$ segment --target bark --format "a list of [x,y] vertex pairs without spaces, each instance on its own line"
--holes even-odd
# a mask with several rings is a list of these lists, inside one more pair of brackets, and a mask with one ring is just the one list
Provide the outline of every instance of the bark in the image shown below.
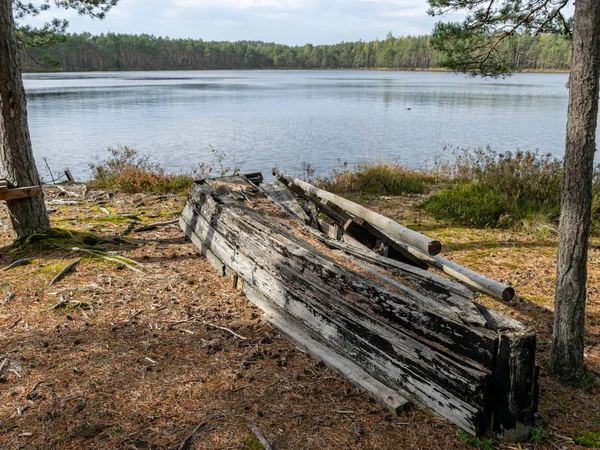
[[573,56],[571,69],[566,149],[561,210],[554,330],[552,348],[552,371],[560,380],[575,381],[581,379],[585,374],[584,355],[584,318],[585,312],[588,244],[590,229],[594,156],[596,147],[595,138],[597,122],[600,55],[600,0],[577,0],[575,12],[575,28],[573,38]]
[[[27,119],[26,101],[18,55],[16,34],[12,8],[12,0],[0,0],[0,139],[0,165],[3,177],[7,179],[11,188],[35,186],[40,184],[39,178],[33,155]],[[16,200],[11,200],[7,202],[15,237],[21,237],[37,233],[46,233],[51,226],[42,196]]]

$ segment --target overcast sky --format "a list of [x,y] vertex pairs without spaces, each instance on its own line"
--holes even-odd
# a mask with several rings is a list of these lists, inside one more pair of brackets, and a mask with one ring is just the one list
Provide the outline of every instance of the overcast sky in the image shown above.
[[329,44],[347,41],[383,39],[389,30],[396,36],[430,34],[436,19],[427,16],[427,0],[120,0],[119,4],[109,13],[104,21],[99,21],[77,16],[73,11],[58,11],[54,9],[26,22],[32,25],[39,25],[53,17],[67,18],[70,22],[70,32],[88,31],[94,34],[110,32],[139,34],[144,33],[164,36],[210,40],[258,40],[295,45],[302,45],[306,43]]

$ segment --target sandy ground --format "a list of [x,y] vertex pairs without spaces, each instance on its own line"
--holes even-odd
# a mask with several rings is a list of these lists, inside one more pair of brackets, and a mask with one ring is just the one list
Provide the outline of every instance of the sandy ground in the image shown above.
[[[483,298],[484,303],[536,327],[539,345],[541,400],[535,440],[519,446],[485,438],[474,440],[440,418],[418,408],[397,418],[324,366],[290,344],[260,319],[261,313],[224,278],[220,278],[192,244],[186,241],[176,224],[117,238],[133,219],[147,224],[175,219],[183,205],[184,197],[110,194],[75,186],[65,187],[75,195],[66,194],[53,187],[45,191],[54,227],[66,230],[49,240],[13,245],[6,208],[0,204],[0,268],[24,258],[33,258],[26,264],[0,272],[0,364],[5,363],[0,373],[0,449],[49,449],[262,449],[251,428],[258,428],[277,449],[432,449],[505,448],[582,449],[568,438],[591,440],[600,428],[600,390],[597,386],[584,390],[561,386],[548,376],[547,368],[551,330],[556,235],[546,229],[520,233],[456,228],[433,222],[413,208],[416,199],[380,198],[366,203],[443,241],[449,257],[497,279],[512,282],[524,299],[509,305]],[[600,374],[600,245],[595,239],[590,256],[590,285],[586,341],[587,362],[592,370]],[[135,261],[142,272],[134,271],[122,263],[71,251],[72,247],[97,249]],[[50,282],[66,265],[83,256],[75,269],[51,287]],[[185,440],[194,431],[193,439]]]

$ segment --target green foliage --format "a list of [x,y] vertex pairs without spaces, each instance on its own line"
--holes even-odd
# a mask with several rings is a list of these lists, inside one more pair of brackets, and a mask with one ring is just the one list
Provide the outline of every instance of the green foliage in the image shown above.
[[489,149],[462,150],[458,153],[455,163],[444,165],[439,168],[441,173],[455,182],[452,186],[434,194],[423,203],[424,208],[433,216],[440,219],[451,219],[463,224],[481,227],[505,227],[516,226],[529,222],[552,222],[557,220],[560,210],[560,198],[563,161],[549,155],[541,155],[536,152],[510,152],[499,154]]
[[460,441],[464,444],[466,444],[478,449],[483,450],[493,450],[495,446],[496,440],[489,438],[478,437],[474,437],[470,435],[463,431],[459,431],[458,436]]
[[212,176],[216,176],[223,177],[229,175],[240,175],[241,167],[244,161],[229,161],[225,153],[217,150],[211,146],[212,159],[207,162],[200,163],[192,167],[192,172],[196,178],[206,178]]
[[571,436],[575,443],[584,447],[593,448],[595,449],[600,448],[600,432],[594,431],[585,430],[583,431],[579,431],[575,433]]
[[531,441],[534,442],[539,442],[543,440],[546,436],[546,432],[544,430],[541,426],[539,426],[532,429],[531,437]]
[[[41,47],[64,42],[64,34],[69,24],[67,20],[55,18],[38,28],[27,26],[20,26],[18,22],[29,16],[37,16],[53,7],[57,9],[73,9],[80,15],[86,15],[93,18],[103,19],[108,11],[117,4],[119,0],[41,0],[34,2],[23,0],[12,0],[13,12],[17,25],[17,37],[21,50],[27,54],[31,48]],[[40,61],[58,62],[49,55],[42,54],[35,57],[30,55],[30,60],[36,64]]]
[[568,0],[535,0],[525,3],[519,0],[428,0],[430,5],[429,14],[433,16],[443,16],[452,11],[459,11],[467,14],[463,22],[438,23],[435,27],[432,40],[434,47],[443,53],[442,65],[453,70],[488,76],[495,76],[505,74],[518,68],[519,57],[515,58],[514,53],[520,54],[519,40],[524,36],[558,34],[570,36],[573,25],[573,19],[566,16]]
[[395,164],[380,164],[367,164],[359,166],[354,170],[350,170],[345,167],[341,170],[333,171],[330,177],[318,180],[319,184],[325,189],[335,193],[364,193],[372,195],[402,195],[415,193],[420,194],[428,191],[427,184],[434,181],[433,175],[424,172],[411,170]]
[[[452,29],[449,25],[445,36],[440,35],[397,38],[389,34],[384,41],[378,40],[370,42],[346,42],[334,45],[320,45],[290,46],[254,41],[222,42],[207,42],[200,40],[163,38],[145,34],[131,35],[110,33],[93,36],[88,33],[65,35],[62,42],[46,42],[46,47],[20,51],[23,71],[37,71],[42,69],[35,62],[47,58],[61,62],[54,70],[78,71],[99,70],[259,69],[368,69],[381,68],[414,70],[436,68],[449,65],[445,49],[435,50],[444,43],[466,50],[464,44],[451,38]],[[571,49],[569,40],[557,35],[539,35],[521,34],[502,44],[497,48],[509,61],[508,67],[524,70],[569,69]],[[453,65],[460,65],[458,59]]]
[[162,194],[175,193],[182,193],[188,191],[191,187],[193,180],[192,175],[182,174],[166,174],[160,166],[149,161],[148,157],[139,155],[138,151],[125,146],[121,147],[108,148],[111,155],[109,159],[90,164],[92,172],[92,180],[89,184],[93,187],[117,189],[127,193],[137,193],[141,192]]

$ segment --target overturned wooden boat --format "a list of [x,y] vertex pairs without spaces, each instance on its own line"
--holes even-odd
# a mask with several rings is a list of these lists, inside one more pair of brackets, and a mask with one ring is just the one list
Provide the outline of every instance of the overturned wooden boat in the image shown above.
[[[514,320],[475,302],[473,291],[464,285],[423,269],[441,247],[437,241],[391,225],[396,234],[387,232],[384,221],[369,222],[370,215],[359,209],[347,210],[312,192],[303,191],[296,181],[282,177],[284,184],[265,184],[259,174],[198,181],[194,184],[181,217],[181,228],[223,276],[230,276],[234,284],[254,303],[263,310],[265,319],[299,346],[340,372],[357,386],[399,414],[413,403],[426,406],[473,435],[479,435],[490,430],[499,437],[513,441],[529,439],[538,396],[535,333]],[[302,208],[285,185],[296,187],[292,191],[309,200],[334,221],[331,225]],[[369,243],[372,236],[378,237],[371,250],[357,239]],[[341,234],[335,222],[347,224]],[[488,288],[487,279],[483,277],[477,281]],[[404,236],[412,242],[416,247],[400,239]],[[339,240],[345,234],[350,240]]]

